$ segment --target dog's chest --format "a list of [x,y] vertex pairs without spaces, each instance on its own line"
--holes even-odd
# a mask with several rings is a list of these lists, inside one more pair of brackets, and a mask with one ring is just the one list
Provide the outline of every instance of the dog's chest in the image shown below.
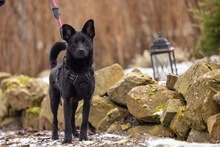
[[[68,89],[71,90],[73,93],[74,91],[74,96],[79,99],[84,98],[88,95],[90,87],[91,87],[91,83],[93,78],[94,71],[92,67],[85,73],[81,74],[78,74],[70,70],[69,70],[63,66],[57,70],[56,78],[57,84],[60,90],[66,90],[69,88],[65,87],[70,84],[71,84],[73,88],[74,89]],[[61,83],[64,82],[64,81],[69,83],[69,84]]]

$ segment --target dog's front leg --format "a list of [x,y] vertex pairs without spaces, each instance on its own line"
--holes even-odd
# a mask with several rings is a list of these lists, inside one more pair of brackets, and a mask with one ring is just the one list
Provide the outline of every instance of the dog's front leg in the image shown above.
[[72,109],[72,105],[71,107],[72,102],[70,98],[64,98],[64,113],[65,129],[65,137],[63,143],[63,144],[66,143],[71,143],[72,141],[72,132],[71,123]]
[[72,132],[73,136],[78,138],[79,136],[79,135],[76,128],[75,121],[75,113],[78,106],[78,100],[77,102],[73,102],[72,113],[71,123],[72,127]]
[[80,130],[80,138],[79,136],[80,141],[84,140],[88,140],[87,134],[87,130],[88,122],[89,115],[91,104],[91,103],[90,99],[84,99],[83,109],[83,113],[82,124]]

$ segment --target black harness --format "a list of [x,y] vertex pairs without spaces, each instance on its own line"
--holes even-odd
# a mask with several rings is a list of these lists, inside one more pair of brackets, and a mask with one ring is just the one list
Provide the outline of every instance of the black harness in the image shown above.
[[68,68],[68,67],[65,63],[65,58],[64,56],[62,63],[58,68],[57,72],[56,73],[56,82],[59,89],[60,89],[60,85],[59,80],[61,70],[63,70],[63,72],[65,76],[65,78],[67,78],[69,82],[73,85],[76,90],[76,97],[79,98],[84,98],[85,96],[88,92],[90,84],[91,79],[94,74],[94,70],[93,67],[90,67],[87,72],[83,73],[84,74],[79,74],[74,72]]

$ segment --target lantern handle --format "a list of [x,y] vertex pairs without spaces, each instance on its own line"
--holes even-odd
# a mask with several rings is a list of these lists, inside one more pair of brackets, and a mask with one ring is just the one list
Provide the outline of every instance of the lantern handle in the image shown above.
[[158,32],[158,38],[160,38],[164,37],[163,33],[161,32],[162,31]]

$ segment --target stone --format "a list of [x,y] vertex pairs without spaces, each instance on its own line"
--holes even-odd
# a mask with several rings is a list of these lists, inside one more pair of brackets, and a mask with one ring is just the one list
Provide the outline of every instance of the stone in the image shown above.
[[4,72],[0,72],[0,84],[2,80],[8,78],[12,76],[10,73]]
[[13,87],[15,88],[10,88],[10,89],[6,96],[11,107],[16,110],[18,111],[26,109],[32,106],[31,105],[29,102],[32,100],[28,99],[32,96],[31,95],[28,90],[29,89],[23,88],[17,88]]
[[28,88],[30,87],[29,83],[30,81],[30,77],[23,75],[16,75],[18,76],[14,75],[16,76],[12,76],[9,78],[5,78],[7,79],[2,80],[1,84],[1,88],[3,92],[7,94],[7,92],[11,89],[9,88],[19,87]]
[[108,97],[106,97],[94,96],[92,100],[92,104],[89,117],[89,121],[92,126],[96,128],[98,128],[99,125],[106,116],[110,111],[111,110],[116,107],[110,100]]
[[210,142],[210,137],[208,132],[200,131],[199,131],[192,129],[189,134],[188,139],[187,137],[187,142],[192,142],[201,143],[205,143]]
[[31,94],[32,98],[31,96],[32,100],[32,104],[30,105],[35,106],[40,106],[43,99],[43,98],[47,96],[49,90],[47,89],[49,89],[49,85],[42,80],[43,79],[37,78],[31,78],[30,81],[29,86],[30,84],[29,90]]
[[6,132],[7,131],[15,131],[20,130],[22,129],[22,125],[21,122],[20,117],[17,117],[12,116],[4,118],[4,120],[0,123],[0,127],[2,131]]
[[40,111],[40,107],[35,107],[27,109],[22,112],[21,120],[23,128],[23,129],[27,129],[31,128],[37,130],[39,129],[39,119]]
[[[100,127],[100,124],[103,120],[116,106],[108,97],[102,97],[98,95],[94,95],[92,99],[92,105],[90,111],[89,118],[89,122],[93,128],[94,127],[96,129]],[[82,112],[83,104],[81,103],[78,107],[78,108],[76,112],[77,117],[75,118],[78,120],[76,124],[81,125]],[[80,119],[78,118],[79,116],[80,118]]]
[[183,106],[183,102],[179,99],[169,99],[166,103],[166,105],[164,110],[160,119],[160,121],[162,125],[162,126],[167,127],[169,127],[170,123],[175,115],[176,115],[180,107]]
[[118,64],[114,64],[112,65],[99,70],[95,71],[94,75],[95,77],[95,88],[94,95],[99,95],[101,96],[106,94],[109,88],[113,86],[116,82],[124,76],[124,72],[122,67]]
[[[48,130],[51,130],[52,128],[52,118],[53,118],[50,106],[50,100],[49,93],[43,100],[41,104],[41,107],[39,119],[40,122],[39,127],[42,131],[44,129]],[[63,110],[63,106],[59,105],[57,119],[58,117],[58,128],[60,129],[64,129],[64,121]],[[62,102],[63,104],[63,101]]]
[[28,76],[21,75],[19,76],[13,76],[7,79],[4,79],[2,82],[1,87],[4,93],[6,98],[7,98],[10,105],[14,110],[18,110],[18,111],[22,110],[35,106],[40,106],[41,103],[44,97],[47,95],[48,91],[48,84],[47,84],[40,79],[36,79],[28,77]]
[[164,111],[165,105],[168,100],[173,98],[175,94],[175,92],[168,89],[165,86],[156,84],[150,84],[148,85],[142,86],[138,86],[132,89],[128,94],[127,103],[127,107],[130,113],[138,119],[145,122],[150,123],[160,123],[160,118],[163,111]]
[[130,123],[127,123],[119,125],[121,126],[121,130],[124,131],[126,131],[132,127],[132,124]]
[[217,92],[213,97],[214,102],[215,100],[220,106],[220,92]]
[[107,93],[111,100],[116,103],[122,105],[126,106],[127,105],[126,100],[127,102],[128,93],[131,89],[137,86],[151,84],[156,82],[151,77],[147,75],[142,73],[140,70],[136,69],[134,69],[120,80],[113,86],[109,89]]
[[178,80],[178,76],[174,74],[170,73],[167,75],[166,87],[172,90],[175,90],[174,86],[177,80]]
[[187,95],[188,89],[194,83],[196,82],[199,77],[203,76],[204,74],[208,72],[216,69],[220,69],[220,65],[218,64],[206,61],[199,60],[191,66],[188,70],[178,77],[178,79],[175,84],[174,87],[174,88],[177,92],[182,94],[184,97],[186,93]]
[[164,127],[160,125],[144,125],[142,126],[137,126],[133,127],[130,129],[128,131],[129,134],[137,134],[135,133],[141,134],[145,134],[143,133],[149,134],[153,136],[164,137],[174,137],[174,133],[168,128]]
[[170,127],[170,128],[176,135],[178,140],[186,140],[191,128],[189,126],[184,120],[184,112],[186,108],[186,106],[183,106],[179,108],[178,112],[172,120],[169,127]]
[[49,75],[51,71],[52,70],[47,69],[49,70],[44,70],[40,72],[37,76],[39,78],[49,77]]
[[[129,115],[129,114],[128,110],[117,107],[116,107],[112,109],[111,109],[98,125],[97,130],[97,131],[102,132],[103,132],[107,131],[110,126],[116,122],[118,123],[116,124],[122,124],[124,119]],[[120,129],[121,131],[121,128]]]
[[153,129],[149,131],[149,134],[153,136],[164,137],[168,137],[173,138],[174,137],[174,133],[172,132],[170,128],[164,127],[161,125],[156,125],[152,128]]
[[177,92],[183,96],[185,100],[187,105],[186,109],[184,113],[184,119],[185,121],[192,129],[200,131],[207,131],[207,119],[212,115],[216,114],[220,112],[220,108],[217,102],[213,100],[213,96],[219,91],[220,91],[220,87],[218,83],[220,82],[219,76],[220,74],[220,65],[211,62],[205,61],[198,61],[193,65],[183,74],[179,77],[175,85],[174,86]]
[[111,124],[107,130],[106,132],[110,133],[118,131],[121,131],[121,126],[117,123],[119,122],[114,122],[116,123]]
[[1,88],[0,91],[0,124],[2,122],[5,117],[9,115],[9,104],[7,99],[2,92]]
[[220,126],[220,113],[213,115],[209,117],[207,123],[209,135],[212,143],[220,143],[220,132],[219,134]]
[[191,85],[188,89],[188,93],[186,95],[185,93],[185,98],[187,105],[186,109],[184,113],[184,118],[187,123],[194,129],[200,131],[207,131],[207,119],[211,116],[216,114],[220,112],[220,108],[217,102],[213,100],[213,97],[220,89],[219,83],[220,81],[219,77],[220,73],[220,69],[216,69],[218,70],[213,70],[209,72],[208,72],[199,78],[198,78],[196,82]]

